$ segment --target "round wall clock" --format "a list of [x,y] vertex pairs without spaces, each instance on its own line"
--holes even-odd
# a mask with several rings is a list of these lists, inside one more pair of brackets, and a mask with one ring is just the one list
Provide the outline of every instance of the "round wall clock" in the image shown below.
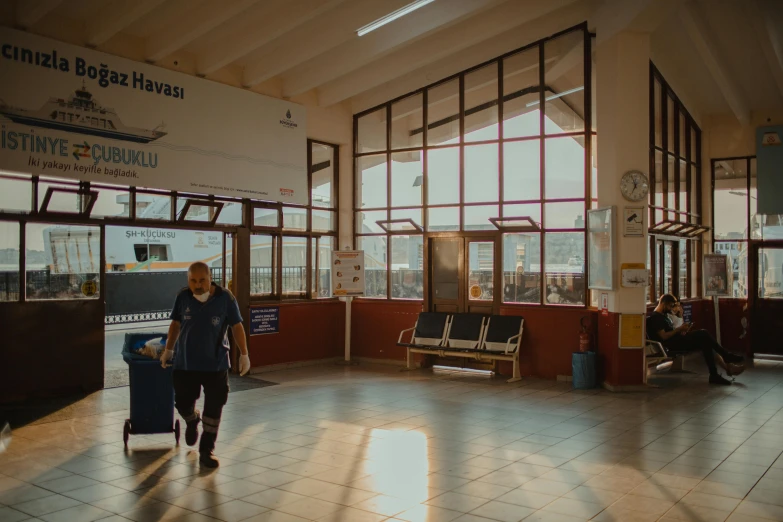
[[649,185],[648,178],[641,172],[636,170],[632,170],[625,173],[620,180],[620,189],[623,197],[630,201],[638,202],[646,198],[649,192]]

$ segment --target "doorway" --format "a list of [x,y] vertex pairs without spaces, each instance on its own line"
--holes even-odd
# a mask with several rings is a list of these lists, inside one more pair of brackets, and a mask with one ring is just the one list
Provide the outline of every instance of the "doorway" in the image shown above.
[[229,231],[205,228],[168,228],[151,223],[147,226],[106,226],[105,257],[106,268],[105,281],[105,321],[104,388],[114,388],[128,385],[128,370],[121,353],[129,333],[135,344],[141,344],[144,333],[154,335],[153,339],[158,339],[167,333],[171,308],[178,292],[187,285],[186,271],[192,262],[203,261],[209,266],[213,282],[224,287],[231,280],[233,243],[233,235]]
[[497,312],[500,294],[500,281],[496,279],[496,264],[499,258],[499,234],[483,234],[481,235],[437,237],[429,237],[428,242],[428,253],[431,260],[427,298],[429,310],[434,312],[455,313],[472,313],[490,315]]
[[783,243],[777,243],[773,245],[755,245],[753,249],[756,271],[754,289],[755,299],[753,300],[751,322],[752,326],[751,343],[753,354],[767,354],[783,356],[783,345],[780,341],[780,336],[783,329]]

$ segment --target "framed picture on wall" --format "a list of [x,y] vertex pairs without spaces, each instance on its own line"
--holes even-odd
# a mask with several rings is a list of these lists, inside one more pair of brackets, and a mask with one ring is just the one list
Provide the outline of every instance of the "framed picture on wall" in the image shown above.
[[615,207],[611,206],[587,211],[587,255],[589,272],[588,273],[588,288],[600,290],[613,290],[614,284],[614,261]]

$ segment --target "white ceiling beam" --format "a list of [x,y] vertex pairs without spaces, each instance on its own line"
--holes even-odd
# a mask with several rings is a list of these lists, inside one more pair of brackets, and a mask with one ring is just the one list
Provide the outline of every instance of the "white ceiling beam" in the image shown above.
[[550,87],[552,87],[551,83],[558,79],[584,62],[584,48],[580,41],[574,43],[574,45],[563,54],[557,57],[557,61],[546,71],[545,83]]
[[17,0],[15,7],[15,19],[18,26],[26,29],[32,26],[53,10],[60,5],[62,0]]
[[336,8],[313,20],[274,40],[249,59],[243,74],[243,85],[249,87],[271,79],[355,37],[357,29],[409,3],[411,0],[349,0]]
[[626,30],[630,31],[651,33],[676,9],[682,4],[682,0],[605,0],[590,18],[589,25],[596,33],[596,43],[599,44],[611,38],[618,33]]
[[[414,45],[408,46],[350,74],[338,78],[318,88],[319,105],[328,106],[340,102],[379,87],[384,94],[369,97],[380,103],[445,77],[519,47],[536,39],[545,37],[558,29],[584,20],[589,8],[590,2],[580,2],[574,7],[575,0],[551,0],[545,3],[534,0],[515,0],[503,4],[421,40]],[[543,31],[529,22],[556,12],[560,17],[559,24],[542,23]],[[422,70],[430,64],[437,63],[442,60],[447,64],[431,70]],[[531,33],[538,38],[531,39]],[[529,29],[522,32],[522,27]]]
[[196,39],[241,13],[257,2],[259,0],[222,0],[218,2],[209,1],[183,13],[181,17],[165,31],[151,37],[147,40],[145,57],[148,62],[156,62],[180,49]]
[[750,121],[750,109],[744,97],[740,88],[722,56],[718,52],[719,48],[714,41],[710,31],[696,5],[691,2],[686,2],[680,10],[679,14],[688,35],[695,47],[699,56],[709,71],[719,89],[738,121],[747,125]]
[[107,5],[96,14],[89,17],[86,24],[87,40],[88,46],[96,47],[101,45],[120,32],[162,4],[164,0],[120,0],[120,2]]
[[289,0],[265,0],[260,19],[244,20],[223,31],[234,36],[224,39],[211,47],[199,56],[197,63],[197,72],[201,75],[210,74],[227,65],[251,53],[285,34],[334,8],[345,0],[300,0],[293,2]]
[[[301,94],[361,67],[402,45],[410,45],[424,35],[442,30],[463,17],[498,4],[505,0],[451,0],[447,3],[433,2],[412,14],[395,21],[364,36],[353,38],[327,54],[315,57],[284,76],[283,95],[287,98]],[[418,52],[429,53],[429,48],[423,45]]]
[[746,0],[743,4],[750,22],[768,65],[769,69],[775,80],[781,100],[783,100],[783,27],[783,17],[779,13],[779,9],[768,9],[769,5],[760,6],[758,0]]
[[[480,45],[471,45],[465,49],[455,48],[452,54],[447,54],[435,62],[427,62],[406,73],[400,73],[378,83],[373,82],[374,88],[364,89],[351,98],[352,112],[357,113],[380,104],[476,65],[495,58],[510,51],[546,37],[566,27],[576,25],[586,20],[598,3],[594,0],[574,2],[561,8],[512,28],[503,33],[487,37]],[[365,81],[365,74],[382,74],[384,70],[375,63],[361,71],[361,78],[357,75],[357,81]],[[467,32],[466,38],[474,36]],[[319,98],[323,91],[319,88]],[[412,59],[420,57],[408,57]]]

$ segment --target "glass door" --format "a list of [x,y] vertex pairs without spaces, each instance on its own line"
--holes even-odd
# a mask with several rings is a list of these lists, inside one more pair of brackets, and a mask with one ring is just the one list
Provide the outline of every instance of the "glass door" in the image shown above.
[[752,330],[752,349],[755,354],[766,354],[783,355],[783,344],[780,339],[783,331],[783,245],[755,247],[756,261],[755,289],[756,297],[753,304],[751,320]]
[[492,314],[495,310],[495,302],[499,300],[498,281],[496,275],[498,242],[496,237],[483,235],[464,237],[433,237],[428,239],[429,248],[430,278],[428,297],[429,310],[436,312]]
[[462,269],[461,256],[463,245],[463,239],[455,236],[446,238],[430,238],[431,290],[429,294],[430,310],[434,312],[455,313],[465,311],[462,307],[462,298],[465,291],[460,284],[460,274]]

